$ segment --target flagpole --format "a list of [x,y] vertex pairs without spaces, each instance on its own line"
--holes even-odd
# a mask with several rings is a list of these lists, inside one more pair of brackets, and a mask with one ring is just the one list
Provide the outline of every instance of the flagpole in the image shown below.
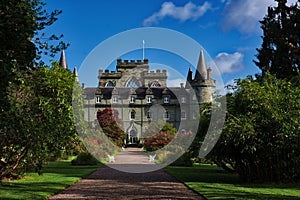
[[142,47],[143,59],[144,61],[144,49],[145,41],[143,39],[142,43]]

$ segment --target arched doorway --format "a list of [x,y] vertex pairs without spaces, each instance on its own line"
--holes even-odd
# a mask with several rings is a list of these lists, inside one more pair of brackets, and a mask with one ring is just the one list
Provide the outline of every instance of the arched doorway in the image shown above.
[[139,140],[137,128],[134,126],[134,122],[132,121],[130,126],[129,127],[126,132],[126,145],[130,145],[134,146],[139,145],[140,140],[139,142]]

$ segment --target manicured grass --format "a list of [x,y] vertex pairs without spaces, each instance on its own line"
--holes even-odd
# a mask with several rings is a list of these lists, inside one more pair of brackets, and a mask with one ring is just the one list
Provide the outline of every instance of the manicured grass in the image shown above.
[[287,184],[289,185],[281,184],[244,184],[240,183],[236,174],[228,173],[214,165],[207,165],[201,164],[201,165],[190,167],[180,167],[170,166],[165,169],[165,171],[176,177],[180,180],[184,182],[186,185],[204,196],[208,199],[270,199],[274,200],[291,199],[300,199],[300,186],[296,184]]
[[34,199],[36,200],[41,199],[45,199],[55,193],[65,188],[91,173],[102,165],[88,166],[72,166],[69,159],[64,161],[51,162],[43,169],[43,173],[40,177],[37,173],[30,173],[26,174],[23,178],[19,180],[9,181],[4,181],[2,187],[0,184],[0,199],[26,199],[30,200]]

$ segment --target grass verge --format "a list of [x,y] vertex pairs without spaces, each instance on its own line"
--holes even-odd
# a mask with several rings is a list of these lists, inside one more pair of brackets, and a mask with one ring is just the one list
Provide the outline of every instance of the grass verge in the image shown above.
[[192,167],[182,167],[170,166],[164,169],[165,171],[174,176],[185,183],[189,187],[206,197],[208,199],[271,199],[275,200],[290,199],[300,199],[300,186],[295,184],[246,184],[240,183],[236,174],[229,173],[213,165],[208,165],[203,164],[199,165],[196,165]]
[[70,160],[51,162],[42,170],[43,174],[39,176],[37,173],[27,173],[23,178],[19,180],[9,181],[4,181],[2,187],[0,184],[0,199],[26,199],[30,200],[35,199],[45,199],[50,196],[65,188],[79,180],[83,177],[87,176],[98,168],[103,165],[85,166],[73,166],[70,164]]

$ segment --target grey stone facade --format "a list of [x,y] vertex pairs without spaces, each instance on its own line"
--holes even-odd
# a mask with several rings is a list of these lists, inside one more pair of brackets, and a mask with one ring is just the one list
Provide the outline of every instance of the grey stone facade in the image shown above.
[[145,137],[146,131],[153,121],[163,120],[171,123],[180,131],[183,129],[188,129],[188,122],[198,120],[199,110],[199,104],[206,102],[211,102],[216,83],[211,77],[211,69],[206,69],[206,65],[203,52],[201,50],[196,72],[194,78],[192,72],[189,68],[186,84],[182,84],[178,83],[179,87],[167,87],[167,70],[149,71],[148,59],[140,60],[127,60],[117,59],[116,71],[99,70],[98,81],[98,87],[88,88],[84,88],[85,120],[89,122],[94,122],[97,116],[97,112],[106,108],[112,108],[118,110],[119,116],[123,122],[122,128],[126,132],[127,136],[126,144],[142,142]]

